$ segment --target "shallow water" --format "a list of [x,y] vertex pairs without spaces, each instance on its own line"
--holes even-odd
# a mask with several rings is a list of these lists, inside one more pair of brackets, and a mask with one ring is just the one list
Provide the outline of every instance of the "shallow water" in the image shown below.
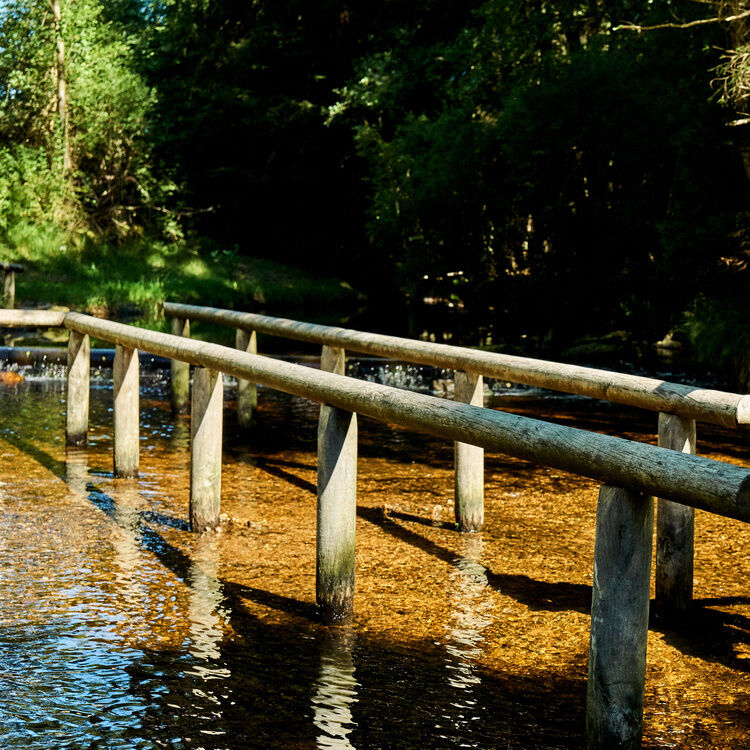
[[[576,748],[582,745],[596,486],[591,482],[500,456],[488,457],[486,528],[481,534],[457,535],[452,526],[451,445],[362,419],[360,425],[356,618],[349,628],[320,626],[314,607],[316,405],[261,390],[257,424],[248,436],[235,431],[231,387],[227,392],[221,533],[191,534],[187,529],[189,422],[171,418],[163,384],[157,376],[142,389],[141,477],[114,481],[111,471],[111,387],[104,378],[92,388],[90,447],[66,452],[64,444],[64,386],[59,380],[32,380],[0,394],[0,745],[5,748]],[[750,747],[750,597],[746,596],[750,546],[746,524],[698,513],[695,610],[678,628],[654,621],[649,637],[644,743],[645,747]],[[590,401],[498,398],[495,402],[515,411],[649,441],[656,416]],[[747,444],[728,431],[701,428],[703,452],[748,466]]]

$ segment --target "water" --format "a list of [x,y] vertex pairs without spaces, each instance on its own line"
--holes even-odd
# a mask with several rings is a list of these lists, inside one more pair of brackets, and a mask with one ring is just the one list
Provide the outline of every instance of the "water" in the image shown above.
[[[0,392],[0,743],[3,748],[357,748],[577,748],[582,744],[595,485],[504,457],[488,457],[487,527],[482,534],[458,535],[451,526],[451,445],[367,420],[361,420],[356,618],[350,627],[326,628],[319,624],[314,605],[315,475],[316,405],[261,390],[258,424],[248,437],[235,432],[228,387],[221,533],[194,535],[187,530],[189,423],[170,416],[162,373],[148,377],[142,392],[141,475],[138,480],[113,480],[111,468],[111,388],[104,370],[92,389],[90,446],[85,450],[66,451],[64,444],[65,391],[62,381],[39,377]],[[745,525],[700,513],[695,622],[676,631],[655,623],[650,635],[646,706],[646,747],[741,747],[749,742],[750,602],[745,595],[750,547]],[[575,401],[502,399],[512,409],[644,439],[652,428],[653,416]],[[714,431],[703,449],[746,463],[747,449],[729,433]]]

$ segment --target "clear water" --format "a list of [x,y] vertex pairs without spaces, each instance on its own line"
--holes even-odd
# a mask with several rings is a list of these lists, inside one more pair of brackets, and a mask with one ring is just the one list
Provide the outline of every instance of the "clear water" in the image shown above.
[[[90,444],[87,450],[66,451],[64,444],[65,385],[58,379],[34,378],[0,393],[0,748],[357,748],[545,748],[582,746],[591,532],[565,531],[584,512],[590,528],[594,488],[547,473],[528,475],[529,466],[500,459],[489,460],[488,528],[483,534],[460,536],[450,526],[450,446],[363,420],[357,618],[349,628],[320,626],[314,607],[314,481],[315,405],[262,391],[258,425],[249,437],[234,433],[229,403],[225,441],[223,534],[192,535],[187,529],[188,424],[170,416],[162,374],[147,378],[141,396],[141,478],[114,481],[111,471],[111,389],[104,371],[92,388]],[[671,663],[670,680],[649,681],[647,747],[685,747],[742,746],[747,715],[740,707],[728,710],[733,728],[700,726],[695,716],[709,716],[721,696],[750,694],[742,661],[728,657],[726,639],[684,664],[684,650],[658,634],[653,669]],[[736,626],[725,633],[735,656],[746,641],[744,613],[733,610]],[[556,486],[555,505],[564,525],[552,525],[548,500],[534,487]],[[500,471],[505,484],[495,499],[491,490]],[[515,510],[519,492],[529,508]],[[599,411],[588,415],[594,421],[608,418]]]

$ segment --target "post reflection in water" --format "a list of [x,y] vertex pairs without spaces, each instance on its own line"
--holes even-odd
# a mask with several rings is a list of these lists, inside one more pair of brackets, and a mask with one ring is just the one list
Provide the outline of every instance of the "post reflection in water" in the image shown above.
[[318,679],[315,685],[316,690],[312,699],[314,724],[319,731],[317,739],[317,747],[321,750],[355,750],[348,737],[355,728],[351,707],[358,700],[357,693],[359,684],[355,676],[355,668],[352,652],[355,640],[353,631],[348,627],[332,628],[323,634],[324,639],[320,645],[320,670]]
[[66,452],[65,466],[66,480],[71,498],[81,501],[85,501],[89,495],[87,489],[89,478],[88,454],[85,448],[81,448],[67,447]]
[[128,629],[145,620],[147,614],[144,610],[148,607],[148,593],[144,586],[141,571],[143,565],[141,513],[144,508],[144,502],[140,494],[137,480],[130,479],[117,480],[114,491],[113,519],[116,525],[111,538],[114,557],[114,574],[122,600],[120,604],[124,618],[123,626]]
[[470,740],[472,723],[480,719],[482,707],[476,699],[476,691],[482,679],[477,672],[477,662],[483,650],[484,631],[491,622],[492,601],[488,595],[486,569],[480,562],[484,545],[481,533],[468,533],[461,536],[460,556],[455,560],[455,567],[450,575],[448,595],[453,609],[447,627],[446,650],[449,656],[445,664],[449,671],[448,684],[459,692],[452,706],[457,712],[444,715],[444,719],[452,724],[453,729],[459,736],[464,735],[465,742],[462,747],[478,747],[477,743]]
[[217,537],[209,532],[200,536],[194,548],[188,576],[189,596],[188,615],[190,620],[189,627],[189,653],[197,662],[190,673],[206,681],[227,679],[231,673],[224,665],[214,663],[222,657],[220,645],[224,635],[224,622],[228,621],[229,614],[225,607],[222,583],[218,578],[219,550]]
[[172,423],[172,428],[169,442],[173,448],[183,452],[189,451],[190,443],[190,423],[189,418],[185,415],[174,415]]

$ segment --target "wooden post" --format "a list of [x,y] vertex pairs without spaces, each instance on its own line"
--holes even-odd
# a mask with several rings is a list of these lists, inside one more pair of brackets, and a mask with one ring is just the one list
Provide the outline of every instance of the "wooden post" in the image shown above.
[[[352,618],[355,581],[356,478],[357,470],[357,413],[322,404],[318,430],[317,527],[316,599],[325,622],[342,622]],[[321,370],[343,375],[345,371],[345,351],[341,348],[323,346],[321,358]]]
[[221,490],[222,438],[223,416],[223,378],[220,372],[201,367],[197,367],[194,372],[191,417],[190,519],[191,530],[199,532],[216,527],[219,522]]
[[139,462],[139,359],[138,350],[125,347],[118,344],[115,349],[113,372],[114,410],[114,477],[131,478],[138,476]]
[[89,415],[90,346],[89,335],[70,330],[68,346],[67,400],[66,419],[66,444],[70,446],[81,446],[86,444]]
[[[484,515],[484,452],[483,448],[455,441],[454,445],[455,463],[455,517],[460,531],[474,532],[482,530]],[[483,376],[456,370],[454,382],[454,401],[483,407]]]
[[15,271],[12,269],[6,269],[3,273],[3,307],[13,309],[15,305]]
[[[190,365],[186,362],[171,359],[171,400],[172,412],[176,414],[181,413],[187,413],[189,404],[190,372]],[[172,320],[172,334],[178,336],[190,337],[190,320],[176,318]]]
[[[247,428],[252,424],[254,415],[257,408],[257,391],[256,384],[246,380],[237,378],[237,415],[238,423],[241,428]],[[257,339],[256,332],[237,329],[236,334],[236,347],[239,351],[257,354]]]
[[[667,617],[685,613],[691,605],[693,590],[694,528],[694,508],[662,499],[658,499],[655,586],[655,607],[657,616]],[[696,454],[696,421],[672,414],[660,413],[658,424],[658,443],[661,447],[692,454]]]
[[650,587],[651,554],[653,531],[653,499],[645,495],[604,484],[600,490],[597,509],[586,721],[586,737],[588,750],[632,749],[641,747],[643,707]]

